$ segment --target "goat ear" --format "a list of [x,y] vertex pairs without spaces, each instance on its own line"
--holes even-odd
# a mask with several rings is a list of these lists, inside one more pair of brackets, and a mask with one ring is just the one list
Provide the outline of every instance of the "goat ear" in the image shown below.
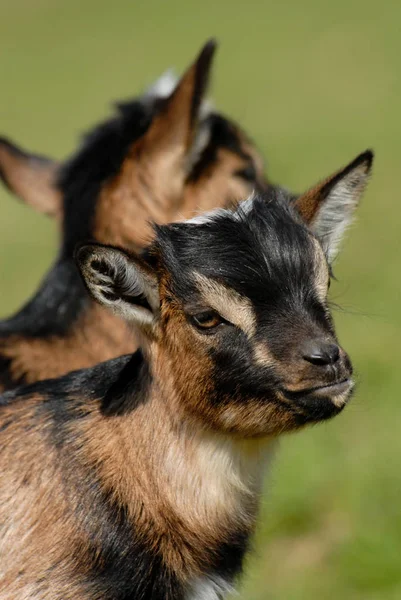
[[143,147],[153,155],[166,152],[173,153],[176,160],[184,160],[194,140],[197,130],[198,120],[202,111],[203,101],[207,90],[211,66],[216,44],[214,40],[210,40],[203,48],[198,57],[181,78],[173,91],[164,101],[164,105],[151,124],[143,139]]
[[294,205],[303,219],[321,241],[326,251],[329,262],[334,259],[345,230],[352,220],[354,212],[364,192],[370,176],[373,160],[373,151],[367,150],[356,158],[347,166],[297,198]]
[[95,300],[126,320],[141,327],[153,325],[159,308],[159,297],[157,276],[145,261],[138,256],[130,255],[118,248],[96,244],[86,244],[79,247],[76,251],[75,258],[81,274],[90,294]]
[[61,195],[56,187],[55,180],[58,167],[58,163],[42,156],[28,153],[15,145],[7,139],[0,138],[0,177],[8,188],[23,201],[38,211],[53,217],[59,215],[61,211]]

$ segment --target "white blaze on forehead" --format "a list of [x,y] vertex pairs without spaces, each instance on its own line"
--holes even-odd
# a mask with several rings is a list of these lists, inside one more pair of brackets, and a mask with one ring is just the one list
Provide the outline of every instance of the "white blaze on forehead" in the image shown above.
[[212,222],[218,218],[223,216],[230,217],[233,213],[227,209],[221,208],[217,208],[210,211],[205,212],[192,218],[185,221],[187,223],[197,225],[201,225]]
[[205,303],[220,314],[226,320],[242,329],[248,336],[253,336],[256,329],[256,317],[250,300],[242,296],[236,291],[225,286],[198,273],[194,273],[194,279]]

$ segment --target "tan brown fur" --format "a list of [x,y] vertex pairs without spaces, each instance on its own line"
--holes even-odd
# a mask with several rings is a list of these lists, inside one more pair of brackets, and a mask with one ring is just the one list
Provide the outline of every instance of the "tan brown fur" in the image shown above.
[[[81,593],[82,587],[75,582],[73,574],[73,557],[69,555],[68,548],[78,541],[74,523],[70,516],[71,506],[66,502],[62,492],[63,484],[60,471],[57,464],[57,452],[48,446],[35,416],[35,412],[42,399],[33,397],[11,408],[2,408],[2,426],[7,430],[2,436],[2,446],[0,454],[1,476],[0,475],[2,515],[7,515],[0,528],[1,547],[0,586],[0,598],[24,600],[48,597],[46,590],[46,574],[58,560],[64,562],[64,568],[58,572],[54,582],[53,598],[62,597],[71,600]],[[44,585],[33,583],[42,579]],[[40,482],[47,482],[44,487]]]
[[58,377],[70,371],[91,366],[99,362],[132,352],[136,347],[133,336],[125,322],[94,302],[91,302],[90,306],[75,323],[73,328],[64,336],[55,336],[31,338],[15,335],[7,338],[4,342],[0,339],[0,352],[3,357],[11,361],[10,375],[14,381],[21,381],[29,383],[44,379]]
[[[101,476],[106,488],[117,491],[116,499],[118,503],[129,507],[130,517],[150,546],[161,550],[168,566],[189,580],[201,573],[201,565],[213,555],[214,545],[226,537],[228,532],[234,525],[253,530],[256,509],[255,494],[259,492],[268,442],[232,440],[227,436],[195,428],[185,423],[175,402],[171,405],[155,394],[149,403],[139,408],[131,418],[119,417],[114,419],[112,435],[109,423],[103,420],[96,423],[97,437],[92,436],[93,423],[83,423],[90,426],[86,435],[86,448],[91,461],[102,461]],[[148,439],[155,440],[150,446]],[[135,486],[131,485],[135,477]]]
[[[185,73],[177,87],[160,113],[156,115],[145,134],[131,148],[120,172],[114,180],[104,188],[99,201],[95,219],[95,237],[100,241],[129,247],[132,245],[142,247],[148,243],[152,234],[151,221],[160,224],[171,220],[182,200],[187,172],[186,160],[196,133],[197,120],[196,113],[194,119],[194,98],[198,93],[198,60]],[[110,213],[115,217],[110,220]]]
[[[88,405],[88,415],[72,424],[70,452],[83,468],[94,471],[104,490],[110,491],[119,505],[127,506],[133,531],[138,532],[149,547],[162,552],[167,567],[179,573],[184,583],[197,577],[213,557],[214,549],[234,526],[253,531],[262,472],[271,445],[269,441],[233,440],[224,435],[187,426],[180,413],[154,390],[149,401],[129,415],[106,418],[100,412],[98,404]],[[2,408],[1,424],[6,430],[0,451],[0,506],[7,519],[0,531],[0,548],[8,549],[3,555],[0,571],[0,598],[47,599],[47,573],[51,573],[51,598],[94,598],[76,579],[76,563],[82,575],[91,566],[86,555],[89,541],[73,514],[85,509],[68,490],[69,483],[68,465],[60,459],[56,450],[47,439],[48,431],[41,407],[43,398],[32,397],[10,407]],[[32,582],[44,580],[43,589]]]
[[[153,141],[153,134],[134,144],[125,160],[120,173],[102,190],[95,219],[95,237],[101,242],[137,250],[148,244],[154,237],[152,223],[163,224],[187,219],[195,215],[216,208],[226,206],[249,196],[253,186],[234,174],[246,167],[246,159],[224,148],[218,149],[216,161],[206,167],[203,173],[196,181],[186,180],[186,175],[181,162],[176,159],[176,170],[171,169],[171,163],[166,165],[155,162],[153,152],[147,152],[149,140]],[[267,185],[263,175],[262,160],[254,148],[252,153],[244,135],[241,144],[249,155],[254,156],[260,187]],[[166,189],[171,192],[166,196]],[[238,136],[242,135],[238,129]],[[163,154],[162,159],[167,160]]]
[[265,343],[256,341],[253,345],[254,356],[257,363],[267,367],[275,364],[275,360],[271,352]]
[[[218,149],[216,162],[208,166],[195,182],[189,181],[187,185],[187,190],[183,204],[178,210],[177,217],[171,220],[183,220],[203,212],[227,205],[245,198],[252,192],[253,186],[243,181],[238,177],[233,177],[234,173],[246,167],[247,163],[242,157],[233,153],[226,148]],[[252,157],[257,173],[257,181],[256,185],[262,188],[267,187],[261,158],[255,150],[251,151],[248,143],[238,128],[238,135],[241,142],[241,147]]]
[[230,322],[238,326],[250,337],[254,335],[256,327],[256,320],[252,305],[249,300],[241,296],[233,290],[227,288],[216,281],[212,281],[198,273],[194,272],[194,277],[203,300],[206,306],[209,306]]

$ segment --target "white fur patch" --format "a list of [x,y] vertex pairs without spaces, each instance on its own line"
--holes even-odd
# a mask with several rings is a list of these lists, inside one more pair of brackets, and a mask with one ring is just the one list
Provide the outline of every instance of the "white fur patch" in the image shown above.
[[240,218],[240,215],[247,215],[252,211],[256,195],[254,190],[246,200],[242,201],[238,204],[238,212],[233,214],[237,220],[238,219]]
[[180,441],[169,445],[164,458],[163,469],[164,487],[169,490],[172,505],[183,520],[202,529],[206,527],[218,528],[222,522],[249,525],[255,516],[249,513],[247,509],[249,498],[257,498],[261,490],[262,480],[274,449],[274,444],[271,439],[255,440],[233,440],[231,436],[212,432],[187,430]]
[[189,219],[185,222],[197,225],[202,225],[207,223],[212,222],[221,217],[225,216],[237,220],[240,218],[240,214],[244,214],[247,215],[251,212],[255,198],[255,194],[253,191],[250,196],[246,199],[242,201],[238,204],[237,209],[232,210],[223,208],[217,208],[203,213]]
[[234,592],[234,589],[230,583],[219,577],[206,577],[196,580],[187,595],[187,600],[221,600],[228,594]]
[[172,69],[168,69],[151,85],[145,93],[145,97],[160,98],[166,98],[172,94],[176,87],[179,80]]
[[222,208],[217,208],[210,211],[205,212],[185,221],[187,223],[198,225],[201,225],[215,221],[218,218],[223,216],[232,217],[233,215],[232,211]]
[[347,390],[341,394],[335,396],[331,399],[334,405],[339,408],[343,407],[346,403],[350,396],[352,389],[353,391],[354,385],[355,385],[353,380],[351,380],[350,383],[348,390]]

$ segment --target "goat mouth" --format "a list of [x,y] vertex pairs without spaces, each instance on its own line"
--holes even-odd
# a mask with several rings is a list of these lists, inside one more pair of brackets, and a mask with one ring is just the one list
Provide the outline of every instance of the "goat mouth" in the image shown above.
[[353,386],[353,381],[349,377],[338,382],[323,385],[310,388],[303,393],[308,395],[312,394],[315,396],[330,396],[334,398],[339,395],[343,395],[345,392],[349,392]]
[[336,415],[344,408],[351,395],[354,385],[352,378],[346,378],[339,381],[292,391],[284,388],[282,391],[287,400],[292,402],[301,411],[302,417],[307,421],[317,421],[326,419]]
[[287,397],[293,398],[310,395],[312,394],[318,396],[335,396],[343,393],[350,390],[353,386],[353,381],[349,378],[344,378],[342,380],[310,387],[290,390],[290,389],[284,387],[282,390]]

